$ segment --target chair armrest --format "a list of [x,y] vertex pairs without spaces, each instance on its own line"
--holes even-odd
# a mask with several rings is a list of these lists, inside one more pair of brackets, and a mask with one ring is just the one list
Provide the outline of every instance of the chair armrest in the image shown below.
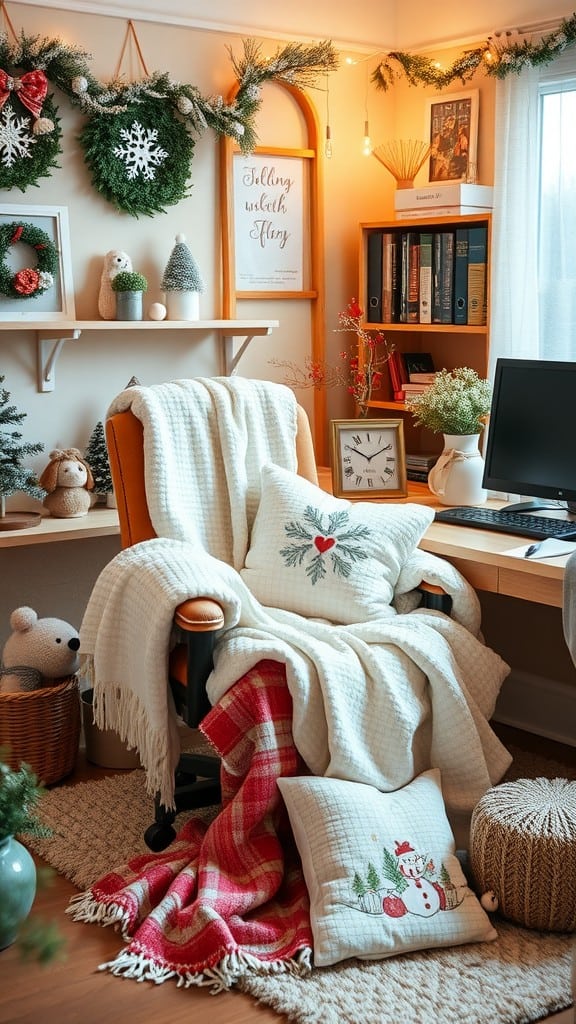
[[215,600],[202,597],[188,599],[177,606],[174,616],[174,623],[185,632],[209,632],[216,631],[222,628],[224,624],[224,614],[222,608]]
[[422,594],[422,598],[421,607],[433,610],[438,610],[444,612],[449,615],[452,608],[452,598],[442,587],[422,581],[416,589]]

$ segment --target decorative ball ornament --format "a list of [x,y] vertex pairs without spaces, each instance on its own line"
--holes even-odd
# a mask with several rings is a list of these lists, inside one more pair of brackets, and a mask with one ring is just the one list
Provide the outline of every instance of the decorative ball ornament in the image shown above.
[[151,304],[148,313],[150,319],[154,321],[161,321],[165,319],[167,314],[166,306],[163,303],[157,302]]
[[[58,268],[58,251],[47,234],[40,229],[30,224],[15,222],[0,225],[0,293],[16,299],[25,299],[44,293],[53,285],[55,274]],[[16,272],[8,266],[6,260],[10,247],[19,243],[24,243],[34,250],[37,265],[24,267]]]

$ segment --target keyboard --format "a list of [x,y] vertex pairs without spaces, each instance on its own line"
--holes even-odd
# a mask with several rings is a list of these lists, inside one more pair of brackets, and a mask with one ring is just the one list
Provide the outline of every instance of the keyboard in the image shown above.
[[537,540],[542,540],[550,537],[567,540],[576,540],[576,520],[571,521],[554,517],[550,518],[527,513],[510,512],[479,507],[460,506],[436,511],[435,521],[499,532],[514,534]]

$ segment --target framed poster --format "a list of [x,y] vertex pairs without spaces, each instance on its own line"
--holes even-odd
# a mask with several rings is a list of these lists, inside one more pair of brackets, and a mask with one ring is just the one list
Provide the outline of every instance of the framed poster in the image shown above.
[[403,423],[403,419],[381,419],[358,418],[351,420],[331,420],[331,435],[330,458],[332,473],[333,494],[338,497],[378,499],[404,497],[407,493],[407,475]]
[[251,154],[233,153],[232,175],[235,291],[239,297],[246,296],[257,297],[263,294],[300,295],[304,293],[308,262],[305,247],[308,220],[307,212],[309,204],[306,160],[300,151],[265,150],[259,147]]
[[426,137],[432,147],[427,163],[428,167],[428,179],[429,183],[450,181],[459,182],[475,179],[478,130],[479,92],[477,89],[461,93],[432,97],[427,100],[426,111]]
[[67,321],[75,319],[75,310],[67,207],[0,204],[0,317],[5,321]]

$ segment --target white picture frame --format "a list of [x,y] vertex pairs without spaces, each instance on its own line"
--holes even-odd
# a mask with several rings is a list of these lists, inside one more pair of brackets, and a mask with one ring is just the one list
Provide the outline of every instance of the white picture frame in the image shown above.
[[[46,234],[58,252],[58,265],[52,286],[39,295],[22,298],[16,298],[0,293],[0,319],[10,322],[33,321],[38,322],[75,321],[75,308],[68,212],[67,207],[14,204],[0,204],[0,224],[13,223],[32,225]],[[30,247],[20,241],[4,254],[4,263],[16,272],[24,266],[30,266]]]
[[451,93],[430,97],[426,101],[425,137],[431,146],[431,151],[425,165],[428,183],[433,184],[449,182],[457,182],[476,181],[479,108],[479,89],[471,89],[457,93]]

